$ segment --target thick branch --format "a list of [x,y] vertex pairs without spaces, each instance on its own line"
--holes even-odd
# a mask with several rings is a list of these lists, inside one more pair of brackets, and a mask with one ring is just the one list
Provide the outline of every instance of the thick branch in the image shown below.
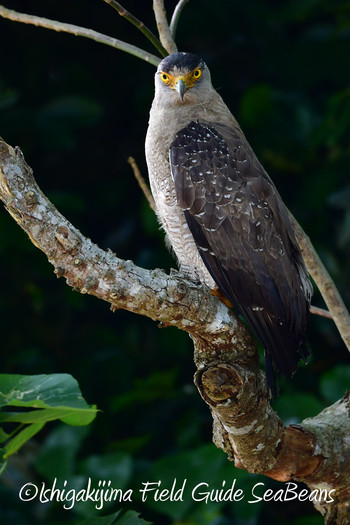
[[[33,243],[43,251],[54,266],[56,275],[65,277],[68,284],[81,293],[88,293],[111,303],[112,309],[123,308],[186,331],[192,335],[196,348],[196,363],[199,370],[196,381],[202,396],[222,422],[242,465],[254,472],[270,470],[276,463],[276,447],[284,431],[283,424],[269,406],[266,396],[266,384],[259,370],[255,344],[247,330],[223,304],[212,295],[207,287],[197,285],[176,274],[169,276],[159,270],[147,271],[136,266],[130,261],[122,261],[110,252],[106,253],[87,239],[62,216],[43,194],[37,185],[20,151],[0,141],[0,195],[11,215],[28,234]],[[229,384],[224,393],[234,403],[221,403],[220,384]],[[261,455],[258,446],[260,442],[269,444]],[[256,453],[252,455],[252,445],[257,439]]]
[[346,525],[350,510],[349,470],[350,458],[350,398],[348,392],[342,399],[313,418],[306,419],[299,425],[292,425],[285,427],[268,405],[266,398],[259,396],[259,376],[235,364],[233,357],[228,354],[221,361],[220,357],[214,362],[202,365],[196,375],[197,386],[203,398],[211,408],[214,421],[214,441],[217,447],[222,448],[237,467],[265,475],[277,480],[287,482],[293,480],[303,482],[308,486],[310,499],[325,518],[325,525]]
[[0,196],[10,214],[28,234],[32,242],[46,254],[58,277],[65,277],[68,284],[77,291],[90,294],[110,303],[112,310],[122,308],[187,331],[194,339],[197,370],[195,381],[201,395],[212,411],[214,422],[214,440],[217,446],[223,449],[238,467],[261,473],[281,481],[296,479],[305,481],[312,489],[326,487],[337,492],[337,508],[321,502],[319,509],[327,515],[340,515],[341,509],[346,508],[346,480],[350,449],[348,437],[350,432],[349,401],[348,397],[324,411],[315,418],[307,420],[300,426],[285,427],[268,403],[264,376],[260,370],[254,341],[244,325],[204,286],[199,286],[175,272],[169,276],[160,270],[147,271],[117,257],[110,251],[105,252],[86,238],[63,217],[41,192],[19,149],[14,149],[0,140]]
[[0,5],[0,16],[7,19],[46,28],[59,32],[65,32],[71,34],[88,38],[100,43],[108,45],[112,47],[128,53],[144,60],[156,66],[160,63],[160,58],[137,47],[122,41],[87,28],[60,22],[36,16],[17,12],[6,8]]
[[349,438],[350,432],[350,392],[348,391],[343,398],[333,405],[328,407],[315,417],[306,419],[302,423],[303,428],[312,433],[317,438],[317,452],[325,458],[321,468],[315,472],[311,479],[304,479],[311,489],[334,489],[331,495],[334,501],[325,501],[315,502],[315,507],[325,516],[325,525],[345,525],[349,523],[350,509],[350,495],[349,476],[350,454]]
[[316,454],[316,439],[312,434],[305,431],[296,431],[293,426],[285,427],[277,415],[270,406],[267,397],[261,394],[265,387],[265,381],[262,375],[252,368],[249,370],[240,366],[232,354],[228,352],[210,361],[203,358],[203,351],[198,351],[197,344],[196,361],[201,364],[195,378],[196,384],[204,400],[211,408],[214,420],[214,441],[216,445],[227,453],[230,459],[235,461],[236,466],[255,473],[264,474],[280,481],[288,481],[295,478],[313,474],[319,467],[323,460],[322,455]]
[[[136,266],[130,261],[123,261],[109,251],[105,252],[86,238],[64,218],[40,190],[20,150],[8,145],[0,139],[0,196],[9,212],[16,221],[27,233],[34,244],[46,254],[58,277],[65,277],[68,284],[81,293],[88,293],[110,303],[113,309],[121,308],[149,317],[166,325],[176,326],[214,345],[219,341],[232,347],[232,340],[252,340],[243,324],[238,322],[233,313],[229,310],[203,286],[196,285],[177,272],[167,276],[162,270],[149,271]],[[237,348],[244,353],[237,343]]]
[[173,38],[173,36],[167,21],[166,13],[163,0],[153,0],[153,8],[157,25],[160,40],[162,44],[169,54],[173,53],[177,51],[177,47]]

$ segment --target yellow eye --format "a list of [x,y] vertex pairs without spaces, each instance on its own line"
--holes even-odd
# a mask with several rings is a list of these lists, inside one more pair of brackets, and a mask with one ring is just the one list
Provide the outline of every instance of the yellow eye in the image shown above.
[[169,76],[165,73],[164,72],[160,74],[160,76],[162,80],[165,84],[167,84],[171,81],[170,80]]
[[198,69],[193,70],[192,75],[195,80],[198,80],[201,76],[202,72],[200,68],[196,68]]

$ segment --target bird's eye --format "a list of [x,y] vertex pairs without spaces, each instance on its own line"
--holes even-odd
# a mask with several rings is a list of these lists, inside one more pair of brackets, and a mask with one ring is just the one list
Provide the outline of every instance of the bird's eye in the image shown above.
[[196,68],[192,73],[193,78],[196,80],[198,80],[201,76],[202,72],[200,68]]
[[168,84],[170,80],[169,76],[165,73],[161,73],[160,78],[161,76],[162,81],[166,84]]

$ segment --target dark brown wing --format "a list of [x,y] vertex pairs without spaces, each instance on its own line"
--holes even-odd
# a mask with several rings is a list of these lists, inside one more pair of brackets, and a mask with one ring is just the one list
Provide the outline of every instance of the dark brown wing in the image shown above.
[[297,245],[287,211],[275,187],[258,161],[240,130],[219,125],[191,122],[189,126],[179,132],[170,148],[170,163],[179,205],[183,211],[203,261],[221,291],[247,321],[267,352],[271,356],[276,369],[288,377],[296,371],[298,359],[307,355],[305,343],[305,329],[312,289]]

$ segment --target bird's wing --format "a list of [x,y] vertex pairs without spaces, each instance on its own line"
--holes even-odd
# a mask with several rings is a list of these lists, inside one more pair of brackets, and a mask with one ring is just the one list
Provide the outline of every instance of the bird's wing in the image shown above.
[[306,321],[311,295],[311,288],[286,210],[276,189],[256,157],[240,130],[221,125],[192,122],[178,133],[169,151],[170,164],[179,206],[184,211],[186,219],[204,263],[220,290],[247,321],[280,372],[289,377],[295,372],[299,358],[306,356],[307,352],[304,341]]

